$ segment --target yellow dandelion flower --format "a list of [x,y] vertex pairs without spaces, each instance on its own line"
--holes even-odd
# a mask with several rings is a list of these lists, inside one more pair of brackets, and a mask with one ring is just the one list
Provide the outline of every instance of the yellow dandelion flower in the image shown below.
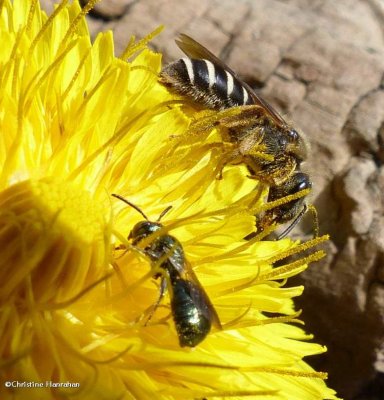
[[[318,243],[321,239],[300,245],[287,239],[274,242],[242,239],[254,229],[254,210],[263,209],[262,198],[255,200],[255,181],[247,179],[245,166],[226,167],[221,181],[216,179],[217,165],[223,146],[216,131],[211,132],[204,142],[196,134],[181,145],[177,140],[199,116],[192,107],[175,105],[172,96],[157,80],[162,58],[145,47],[150,37],[138,42],[132,40],[121,58],[114,57],[111,32],[101,34],[91,43],[84,16],[94,2],[82,10],[77,3],[61,2],[49,18],[40,9],[38,1],[4,0],[0,2],[0,237],[0,330],[1,377],[0,394],[1,399],[190,399],[215,398],[336,399],[334,392],[325,385],[326,374],[314,371],[302,358],[325,351],[323,347],[308,341],[312,337],[291,322],[298,322],[292,298],[301,294],[302,287],[285,287],[286,279],[306,268],[306,262],[323,256],[321,251],[294,263],[273,267],[273,263]],[[181,347],[170,307],[170,298],[178,296],[169,278],[168,292],[157,307],[159,279],[164,273],[159,266],[171,256],[167,253],[157,259],[146,247],[157,238],[176,237],[182,247],[181,268],[193,270],[209,298],[221,321],[197,347]],[[135,224],[145,219],[138,211],[113,196],[114,192],[140,207],[152,223],[169,207],[154,235],[136,244],[127,238]]]

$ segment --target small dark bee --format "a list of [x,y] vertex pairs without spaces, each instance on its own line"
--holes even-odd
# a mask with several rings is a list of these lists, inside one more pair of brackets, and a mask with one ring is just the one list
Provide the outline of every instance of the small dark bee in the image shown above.
[[176,238],[168,234],[160,234],[163,226],[159,221],[169,211],[171,207],[166,208],[161,214],[156,222],[149,221],[147,217],[140,208],[117,194],[111,195],[121,200],[139,212],[145,219],[134,226],[128,237],[134,247],[145,239],[159,231],[158,235],[153,238],[142,251],[150,260],[153,268],[161,268],[163,273],[155,273],[154,278],[161,278],[159,298],[154,307],[151,317],[160,303],[168,287],[169,288],[171,309],[179,341],[180,347],[194,347],[204,340],[213,325],[221,329],[219,318],[212,304],[185,257],[182,245]]
[[[257,95],[249,85],[239,79],[233,71],[219,59],[203,46],[185,34],[181,34],[176,42],[179,47],[188,57],[177,60],[164,67],[160,74],[160,82],[170,87],[177,92],[210,109],[219,111],[238,106],[242,109],[240,113],[222,122],[222,126],[228,126],[228,140],[235,144],[235,150],[225,158],[223,165],[244,163],[248,168],[250,176],[269,186],[268,201],[280,200],[289,195],[293,195],[303,190],[312,188],[312,184],[308,175],[300,171],[300,165],[307,157],[307,144],[303,137],[289,125],[284,120],[266,101]],[[262,231],[273,223],[286,223],[293,220],[292,225],[285,231],[284,236],[291,230],[306,212],[307,208],[304,196],[268,210],[258,223],[258,231]],[[261,157],[256,153],[260,147],[269,158]]]

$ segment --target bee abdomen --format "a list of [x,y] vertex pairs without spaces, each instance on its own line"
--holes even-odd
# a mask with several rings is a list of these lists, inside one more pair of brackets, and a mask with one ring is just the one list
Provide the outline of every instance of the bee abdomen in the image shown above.
[[220,66],[204,59],[196,59],[182,58],[166,66],[160,74],[162,82],[168,85],[181,94],[190,97],[197,102],[203,104],[209,108],[218,110],[242,105],[254,104],[248,91],[235,76]]
[[197,304],[195,298],[193,300],[192,291],[197,289],[196,288],[193,283],[179,278],[174,278],[172,282],[172,287],[173,295],[171,301],[171,305],[173,312],[173,316],[179,339],[179,343],[181,347],[194,347],[202,341],[208,334],[211,328],[211,321],[205,314],[201,304]]

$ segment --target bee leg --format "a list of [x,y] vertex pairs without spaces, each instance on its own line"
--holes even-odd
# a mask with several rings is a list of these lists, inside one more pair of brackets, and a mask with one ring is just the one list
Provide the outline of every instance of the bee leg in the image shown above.
[[251,105],[249,106],[241,106],[234,108],[227,109],[219,113],[219,119],[220,125],[224,126],[228,128],[234,128],[238,131],[240,129],[245,128],[251,128],[255,126],[264,126],[265,114],[262,108],[256,105]]
[[192,135],[197,136],[209,132],[214,128],[220,124],[219,118],[217,116],[217,112],[210,110],[206,110],[200,112],[198,116],[191,124],[188,130],[187,129],[186,135]]
[[[312,185],[308,175],[299,171],[296,171],[286,180],[278,185],[270,186],[267,201],[270,202],[275,202],[276,206],[266,211],[261,221],[262,227],[264,229],[274,223],[279,224],[284,224],[289,223],[289,225],[277,238],[281,239],[288,235],[291,231],[300,221],[308,209],[306,202],[306,194],[300,196],[301,192],[311,189]],[[289,196],[296,196],[298,197],[292,200],[288,200]]]
[[146,311],[148,312],[149,310],[149,316],[148,314],[147,320],[144,325],[145,327],[149,323],[158,307],[159,306],[161,301],[165,294],[167,287],[167,282],[165,277],[163,275],[161,278],[159,295],[157,300],[154,305],[153,305]]
[[272,224],[276,222],[276,219],[273,213],[274,212],[268,212],[271,210],[268,210],[262,218],[257,220],[256,226],[257,228],[257,232],[262,232],[267,228],[271,226]]
[[217,167],[216,172],[216,180],[222,180],[223,178],[223,170],[226,164],[227,163],[223,164],[222,164]]
[[215,170],[217,180],[221,180],[223,177],[223,171],[224,167],[228,164],[240,164],[242,161],[242,157],[238,149],[235,149],[229,152],[228,152],[221,157]]
[[225,109],[218,112],[214,110],[205,110],[200,112],[198,117],[191,125],[187,133],[197,135],[210,131],[215,127],[220,126],[229,129],[233,129],[238,134],[241,130],[245,133],[256,126],[258,127],[263,126],[262,115],[260,112],[260,107],[256,106],[248,106],[244,107],[240,107]]
[[264,238],[269,236],[269,232],[265,232],[276,222],[272,215],[268,213],[268,210],[267,212],[264,216],[260,217],[256,216],[256,231],[252,232],[244,237],[244,240],[250,240],[257,236],[259,237],[259,240],[263,240]]
[[128,251],[132,250],[136,251],[144,256],[146,256],[146,254],[144,250],[136,246],[129,243],[127,245],[123,244],[121,244],[115,247],[114,250],[115,251],[121,251],[123,252],[116,257],[113,258],[118,259],[119,259],[123,257]]
[[218,180],[222,180],[223,176],[223,171],[224,167],[228,164],[229,160],[223,157],[222,157],[217,166],[215,171],[216,175],[216,179]]
[[[279,188],[283,188],[287,187],[287,182],[289,182],[294,175],[295,169],[297,166],[296,160],[290,156],[280,156],[275,158],[273,162],[263,160],[262,158],[258,159],[252,156],[247,158],[246,164],[251,172],[250,178],[256,179],[272,187]],[[276,200],[277,196],[273,199]],[[284,196],[280,196],[279,198]]]
[[250,240],[254,238],[257,234],[256,230],[255,232],[252,232],[244,237],[243,239],[246,240]]
[[306,206],[305,202],[301,210],[295,217],[288,227],[281,233],[279,235],[277,239],[278,240],[282,239],[287,236],[300,221],[308,209],[307,204]]

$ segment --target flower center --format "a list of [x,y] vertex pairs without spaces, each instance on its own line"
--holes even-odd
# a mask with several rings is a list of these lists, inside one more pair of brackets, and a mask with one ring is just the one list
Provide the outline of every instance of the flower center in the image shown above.
[[74,184],[45,179],[38,181],[25,181],[14,185],[0,193],[0,281],[3,285],[0,289],[0,300],[13,295],[18,303],[50,304],[67,300],[75,296],[85,287],[101,277],[105,273],[109,255],[108,239],[106,240],[107,224],[102,206],[92,198],[90,193],[79,188]]

